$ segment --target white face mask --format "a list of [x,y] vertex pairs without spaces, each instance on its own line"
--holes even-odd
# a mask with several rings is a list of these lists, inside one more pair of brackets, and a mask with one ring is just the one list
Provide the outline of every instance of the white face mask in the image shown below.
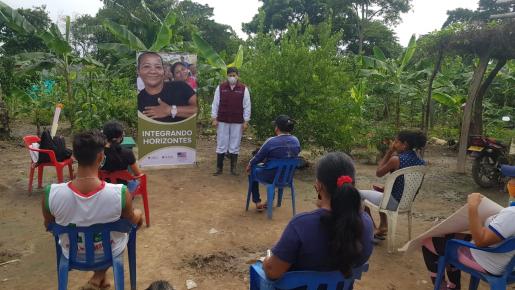
[[228,77],[228,81],[230,85],[235,85],[237,81],[237,78],[235,77]]

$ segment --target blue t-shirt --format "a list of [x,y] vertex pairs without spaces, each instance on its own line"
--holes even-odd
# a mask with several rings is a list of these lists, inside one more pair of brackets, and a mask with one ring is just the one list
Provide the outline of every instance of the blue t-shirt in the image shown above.
[[[330,212],[322,208],[313,211],[296,215],[289,223],[286,227],[279,241],[272,249],[273,254],[282,260],[293,265],[288,271],[300,271],[304,270],[311,271],[332,271],[337,270],[330,267],[329,234],[321,223],[321,217]],[[362,241],[363,249],[360,260],[357,266],[364,264],[372,254],[373,246],[372,242],[373,238],[373,224],[369,215],[362,211],[361,216],[363,223],[363,232]]]
[[[419,158],[415,151],[411,150],[402,152],[398,155],[400,163],[399,169],[414,166],[425,165],[425,161]],[[400,202],[404,189],[404,176],[400,176],[396,178],[396,179],[392,188],[392,196],[396,201]]]

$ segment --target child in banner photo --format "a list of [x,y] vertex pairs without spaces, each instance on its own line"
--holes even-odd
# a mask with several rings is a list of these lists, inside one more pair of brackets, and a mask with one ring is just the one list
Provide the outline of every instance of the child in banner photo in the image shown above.
[[197,98],[194,90],[186,83],[182,81],[171,81],[165,82],[165,70],[162,57],[158,53],[152,52],[143,52],[138,57],[138,75],[145,87],[138,93],[138,111],[148,117],[160,122],[165,122],[169,123],[182,121],[196,114],[198,110],[197,105]]

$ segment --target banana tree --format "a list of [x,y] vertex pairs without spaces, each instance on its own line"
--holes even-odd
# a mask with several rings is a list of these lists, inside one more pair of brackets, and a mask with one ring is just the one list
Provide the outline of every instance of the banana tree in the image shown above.
[[[387,59],[382,50],[378,47],[374,47],[373,50],[374,56],[361,56],[361,65],[366,68],[360,72],[363,77],[376,77],[384,81],[387,86],[392,88],[393,93],[396,97],[396,113],[395,124],[398,129],[400,126],[400,110],[402,97],[407,94],[408,91],[411,91],[411,82],[407,81],[407,80],[420,75],[417,73],[411,75],[407,73],[407,69],[416,50],[416,38],[413,34],[407,47],[401,55],[396,59]],[[388,96],[385,96],[385,115],[388,115],[389,110],[388,105],[389,101]]]
[[[73,104],[74,98],[72,84],[73,78],[76,72],[72,72],[72,65],[82,63],[87,63],[101,66],[101,64],[89,57],[80,57],[74,53],[70,44],[70,17],[66,17],[65,36],[61,33],[57,25],[53,23],[48,30],[40,30],[34,26],[15,10],[6,4],[0,1],[0,18],[8,27],[21,34],[34,34],[41,39],[48,48],[50,52],[39,52],[21,53],[15,56],[16,61],[19,68],[18,73],[22,74],[31,70],[40,70],[44,68],[55,68],[58,74],[62,76],[66,83],[66,100],[69,104]],[[70,122],[74,114],[69,114]]]
[[[120,42],[118,43],[107,43],[99,44],[99,48],[113,52],[122,57],[133,58],[136,52],[141,51],[160,51],[164,49],[174,50],[178,48],[171,45],[173,36],[173,32],[172,28],[176,22],[176,16],[171,10],[164,20],[159,19],[154,13],[152,18],[159,24],[159,29],[153,32],[154,31],[147,31],[147,34],[153,34],[152,42],[140,38],[130,31],[128,27],[124,25],[121,25],[107,19],[103,21],[102,25],[107,30]],[[135,16],[132,17],[139,21],[143,21]],[[148,29],[152,30],[153,28]]]
[[232,67],[241,68],[243,64],[244,56],[243,46],[241,44],[239,47],[235,57],[232,63],[226,64],[225,62],[219,55],[201,36],[196,33],[192,34],[193,45],[198,55],[207,63],[199,65],[199,69],[207,75],[212,76],[206,80],[207,86],[200,89],[204,92],[207,93],[216,87],[222,80],[226,78],[227,74],[226,72],[228,67]]

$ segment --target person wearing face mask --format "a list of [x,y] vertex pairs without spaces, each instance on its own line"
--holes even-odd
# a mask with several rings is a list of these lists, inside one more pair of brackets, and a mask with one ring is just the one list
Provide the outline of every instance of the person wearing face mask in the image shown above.
[[231,169],[230,171],[232,175],[239,175],[236,171],[236,167],[243,130],[247,129],[251,113],[251,107],[250,94],[248,89],[245,85],[238,81],[239,73],[236,67],[231,67],[227,69],[228,79],[216,88],[212,105],[212,110],[211,114],[213,126],[217,127],[217,145],[216,150],[217,156],[217,160],[215,176],[223,173],[223,162],[225,154],[229,153]]
[[[104,152],[105,140],[103,134],[97,131],[86,131],[73,136],[73,155],[78,163],[78,169],[75,177],[71,182],[50,185],[46,187],[42,202],[42,208],[45,227],[54,222],[59,225],[66,226],[73,224],[80,227],[86,227],[96,224],[115,222],[121,218],[126,219],[132,223],[140,226],[142,222],[142,211],[132,208],[132,199],[125,185],[106,183],[98,178],[98,170],[103,165],[105,158]],[[92,278],[80,289],[109,289],[109,283],[106,277],[107,268],[95,270]],[[119,233],[113,232],[111,236],[111,244],[113,256],[122,254],[128,241],[127,233]],[[69,240],[67,235],[61,235],[59,243],[66,258],[69,254]],[[95,255],[103,256],[102,240],[95,242]],[[79,258],[85,255],[84,244],[79,241],[77,252]]]
[[144,87],[138,94],[138,111],[144,114],[145,116],[161,122],[178,122],[186,119],[197,113],[197,100],[195,92],[189,85],[182,81],[171,81],[165,82],[165,70],[161,56],[154,52],[142,52],[138,58],[138,75],[142,80]]

